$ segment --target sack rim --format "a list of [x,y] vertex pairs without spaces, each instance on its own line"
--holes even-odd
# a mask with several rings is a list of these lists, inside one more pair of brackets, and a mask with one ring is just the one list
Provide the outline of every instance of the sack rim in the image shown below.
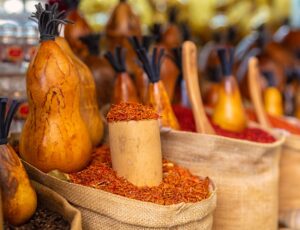
[[[205,201],[209,199],[216,194],[217,190],[217,186],[216,185],[212,180],[213,179],[209,178],[210,182],[211,193],[209,197],[198,202],[192,203],[185,203],[183,202],[175,204],[169,205],[162,205],[150,202],[143,201],[135,199],[130,198],[112,193],[99,189],[70,182],[59,179],[53,176],[43,172],[34,166],[22,159],[22,163],[23,163],[25,167],[30,167],[39,173],[40,173],[44,176],[49,177],[57,181],[71,185],[78,186],[85,188],[91,189],[94,191],[100,191],[106,194],[107,194],[120,198],[124,198],[129,201],[136,201],[152,205],[157,207],[166,208],[180,206],[182,206],[182,204],[189,205],[198,204]],[[55,191],[48,187],[35,181],[36,180],[30,180],[40,185],[62,197],[64,199],[68,199],[66,198],[65,198]],[[202,177],[196,176],[200,178]]]
[[270,133],[275,136],[276,140],[275,142],[269,143],[262,143],[246,140],[238,139],[227,137],[222,136],[218,135],[206,134],[191,132],[174,130],[172,129],[162,129],[161,132],[163,134],[173,133],[176,134],[184,134],[192,136],[193,138],[198,136],[199,137],[204,136],[208,136],[213,138],[226,140],[226,141],[234,143],[245,144],[249,145],[250,144],[253,146],[261,147],[265,147],[272,148],[277,147],[284,144],[286,140],[286,136],[283,133],[283,132],[278,131],[274,132],[274,131]]
[[[81,212],[70,204],[65,198],[53,190],[41,184],[34,180],[30,180],[30,181],[36,192],[38,197],[42,196],[40,194],[44,192],[45,192],[54,196],[58,200],[59,204],[60,205],[64,206],[71,210],[73,213],[72,217],[73,215],[72,221],[68,221],[70,225],[70,230],[81,230],[82,228],[82,221]],[[65,217],[63,214],[59,213],[61,215],[65,218]]]
[[[210,178],[212,191],[209,197],[196,203],[182,203],[170,205],[163,205],[132,199],[111,193],[102,190],[65,181],[44,173],[28,163],[22,160],[24,166],[32,178],[44,184],[63,196],[64,192],[59,190],[63,188],[73,192],[75,188],[80,188],[80,192],[86,194],[86,200],[91,199],[89,194],[97,192],[99,197],[97,199],[101,200],[111,204],[117,204],[123,208],[127,206],[137,209],[143,209],[146,211],[155,213],[156,216],[163,216],[169,219],[168,221],[157,220],[157,222],[153,221],[153,217],[149,216],[144,218],[144,222],[149,222],[150,220],[149,226],[167,228],[186,224],[192,222],[198,221],[212,214],[216,207],[217,199],[217,188]],[[77,207],[82,207],[100,215],[103,215],[120,222],[133,225],[136,225],[136,220],[138,217],[126,219],[122,214],[118,213],[118,207],[115,206],[113,210],[104,206],[98,208],[96,204],[95,200],[90,200],[88,205],[82,205],[78,199],[69,194],[66,199]],[[182,216],[179,220],[173,213],[181,213]],[[196,212],[200,214],[194,215],[189,214]]]

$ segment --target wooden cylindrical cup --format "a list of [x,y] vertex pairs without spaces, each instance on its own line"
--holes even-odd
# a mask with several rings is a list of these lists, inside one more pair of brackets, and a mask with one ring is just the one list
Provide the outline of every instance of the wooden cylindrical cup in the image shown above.
[[144,119],[140,120],[125,120],[109,122],[109,138],[112,162],[113,169],[117,172],[117,175],[123,177],[136,186],[158,186],[162,181],[162,157],[160,135],[159,124],[158,119]]

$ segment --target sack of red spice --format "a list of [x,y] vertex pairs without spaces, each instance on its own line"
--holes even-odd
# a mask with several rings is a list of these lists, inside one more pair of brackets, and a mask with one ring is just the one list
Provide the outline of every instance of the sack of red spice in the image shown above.
[[280,134],[274,143],[256,143],[251,141],[241,140],[213,135],[209,135],[186,132],[172,131],[162,132],[162,151],[165,158],[187,168],[195,175],[209,175],[215,182],[218,188],[218,197],[217,206],[214,216],[214,220],[213,229],[232,230],[277,229],[278,219],[278,191],[279,169],[279,159],[284,138]]
[[[280,160],[280,171],[279,194],[279,209],[280,213],[290,212],[291,210],[300,209],[300,170],[300,123],[298,119],[285,117],[276,117],[269,115],[268,117],[271,124],[274,128],[281,129],[286,131],[286,138],[284,143],[282,152]],[[256,120],[256,116],[251,110],[247,111],[248,115],[251,120]]]
[[[80,210],[83,218],[83,228],[86,229],[147,229],[186,229],[209,230],[212,228],[213,220],[213,212],[216,206],[216,190],[212,182],[209,182],[210,193],[207,198],[195,203],[180,203],[169,205],[162,205],[155,203],[147,202],[129,198],[108,192],[115,187],[117,190],[118,184],[124,182],[124,179],[115,180],[107,177],[114,177],[114,174],[108,174],[103,171],[98,173],[94,171],[95,174],[102,174],[105,181],[100,181],[92,187],[94,188],[73,183],[44,173],[23,161],[24,166],[31,178],[42,183],[51,188],[64,197]],[[109,181],[116,181],[105,191],[96,188],[106,185]],[[157,196],[159,199],[159,190],[157,194],[152,194],[149,199],[146,197],[140,197],[141,200],[152,200]],[[137,190],[133,190],[129,187],[127,191],[132,192],[131,197],[139,196],[138,194],[134,194]],[[80,181],[80,174],[87,172],[82,171],[75,173]],[[69,180],[73,177],[71,173],[68,178]],[[193,184],[194,176],[191,181],[188,182]],[[185,199],[185,197],[176,197],[179,199]],[[125,191],[119,191],[120,194],[127,192]],[[91,163],[91,167],[98,165]],[[195,188],[189,187],[192,192]],[[109,170],[106,166],[103,170]],[[121,190],[126,188],[123,186]],[[99,155],[99,158],[104,157]]]

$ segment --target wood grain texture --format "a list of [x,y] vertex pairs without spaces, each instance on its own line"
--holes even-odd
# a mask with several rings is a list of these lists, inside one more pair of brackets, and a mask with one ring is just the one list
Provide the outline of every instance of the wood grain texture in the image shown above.
[[260,74],[258,65],[258,61],[256,57],[252,57],[249,59],[248,68],[248,84],[249,88],[250,96],[259,124],[264,128],[271,128],[271,126],[264,108],[262,96],[262,88],[260,82]]
[[198,133],[213,134],[215,133],[206,115],[200,92],[197,67],[197,48],[193,42],[188,41],[183,44],[183,75],[187,85],[188,93],[191,104],[196,125],[196,130]]

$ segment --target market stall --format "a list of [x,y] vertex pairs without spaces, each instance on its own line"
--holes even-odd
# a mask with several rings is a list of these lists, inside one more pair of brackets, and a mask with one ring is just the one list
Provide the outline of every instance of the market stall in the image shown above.
[[[7,229],[144,229],[251,230],[300,229],[300,91],[299,30],[295,14],[296,0],[283,4],[281,0],[267,1],[129,1],[74,1],[68,0],[32,1],[6,0],[1,2],[4,11],[0,13],[0,45],[2,53],[0,68],[0,174],[1,192],[0,225]],[[11,10],[11,1],[23,8]]]

